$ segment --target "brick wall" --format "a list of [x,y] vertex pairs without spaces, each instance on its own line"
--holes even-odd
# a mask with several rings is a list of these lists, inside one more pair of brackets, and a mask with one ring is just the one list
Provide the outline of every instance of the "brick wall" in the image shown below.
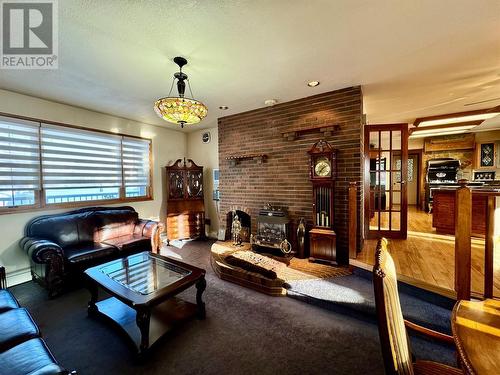
[[[256,217],[260,208],[267,202],[286,207],[295,226],[300,217],[305,217],[312,225],[312,186],[309,180],[309,158],[307,152],[315,142],[324,136],[319,132],[302,135],[292,142],[283,138],[282,132],[324,125],[339,124],[341,128],[325,139],[337,149],[337,169],[334,229],[337,233],[338,261],[347,262],[348,256],[348,229],[347,196],[349,181],[356,181],[362,186],[363,127],[362,122],[362,93],[360,87],[351,87],[251,111],[225,117],[218,119],[220,180],[221,199],[219,217],[221,225],[225,227],[225,216],[228,211],[235,208],[248,212],[252,217],[252,232],[255,233]],[[252,160],[245,160],[233,167],[226,158],[232,155],[257,154],[267,154],[267,159],[262,165]],[[358,195],[358,217],[362,220],[361,191]]]

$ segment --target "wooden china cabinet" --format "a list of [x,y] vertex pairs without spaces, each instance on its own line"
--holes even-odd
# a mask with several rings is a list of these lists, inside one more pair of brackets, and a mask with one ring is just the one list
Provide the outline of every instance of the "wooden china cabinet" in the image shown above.
[[310,261],[321,260],[336,264],[336,235],[333,229],[334,217],[334,189],[336,174],[336,152],[327,141],[319,140],[308,152],[310,156],[310,177],[313,187],[313,228],[309,231],[310,247]]
[[205,236],[205,216],[203,186],[203,167],[197,165],[190,159],[178,159],[172,166],[166,166],[167,192],[168,190],[166,228],[167,226],[167,246],[171,240],[182,239],[193,239]]

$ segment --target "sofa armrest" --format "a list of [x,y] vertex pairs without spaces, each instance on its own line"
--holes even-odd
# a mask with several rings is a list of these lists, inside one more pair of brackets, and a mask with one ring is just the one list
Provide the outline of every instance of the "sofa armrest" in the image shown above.
[[161,242],[160,235],[164,230],[164,225],[163,223],[151,220],[140,219],[137,223],[134,229],[134,234],[143,236],[151,238],[151,250],[158,254],[161,247]]
[[28,255],[35,263],[46,263],[50,261],[55,258],[60,258],[60,260],[63,260],[63,251],[61,247],[57,244],[49,240],[39,238],[29,237],[25,237],[20,240],[20,246]]
[[33,264],[43,264],[44,273],[39,274],[37,278],[41,278],[49,291],[49,297],[51,298],[58,294],[62,289],[65,269],[64,262],[64,256],[63,249],[57,244],[49,240],[39,238],[25,237],[20,240],[19,245],[28,255],[32,263],[32,275],[35,279],[35,274]]
[[5,268],[4,267],[0,265],[0,289],[7,289],[6,274]]

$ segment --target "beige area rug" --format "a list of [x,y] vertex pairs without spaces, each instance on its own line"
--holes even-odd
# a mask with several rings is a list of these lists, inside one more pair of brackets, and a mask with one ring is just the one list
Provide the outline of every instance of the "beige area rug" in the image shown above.
[[251,251],[251,244],[245,243],[241,246],[233,246],[231,242],[224,242],[218,241],[212,245],[211,252],[211,263],[215,273],[222,279],[230,281],[262,292],[270,295],[277,296],[286,295],[285,284],[290,281],[305,280],[338,277],[352,274],[348,267],[338,267],[316,263],[312,263],[305,259],[291,258],[287,267],[285,263],[279,266],[272,269],[276,274],[276,278],[269,278],[258,273],[249,271],[234,265],[229,264],[226,260],[227,257],[236,252]]

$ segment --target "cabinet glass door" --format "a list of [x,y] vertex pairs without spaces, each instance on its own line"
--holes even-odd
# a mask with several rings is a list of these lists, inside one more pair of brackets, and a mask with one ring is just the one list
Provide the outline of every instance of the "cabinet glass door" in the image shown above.
[[183,172],[181,171],[170,171],[168,176],[169,180],[169,198],[172,199],[180,199],[184,197],[184,189]]
[[191,198],[195,198],[202,197],[203,195],[203,175],[201,171],[188,171],[187,174],[187,187],[188,197]]
[[384,236],[390,238],[407,238],[407,189],[406,185],[407,175],[407,139],[408,135],[407,124],[398,124],[394,125],[365,125],[365,231],[369,239]]

